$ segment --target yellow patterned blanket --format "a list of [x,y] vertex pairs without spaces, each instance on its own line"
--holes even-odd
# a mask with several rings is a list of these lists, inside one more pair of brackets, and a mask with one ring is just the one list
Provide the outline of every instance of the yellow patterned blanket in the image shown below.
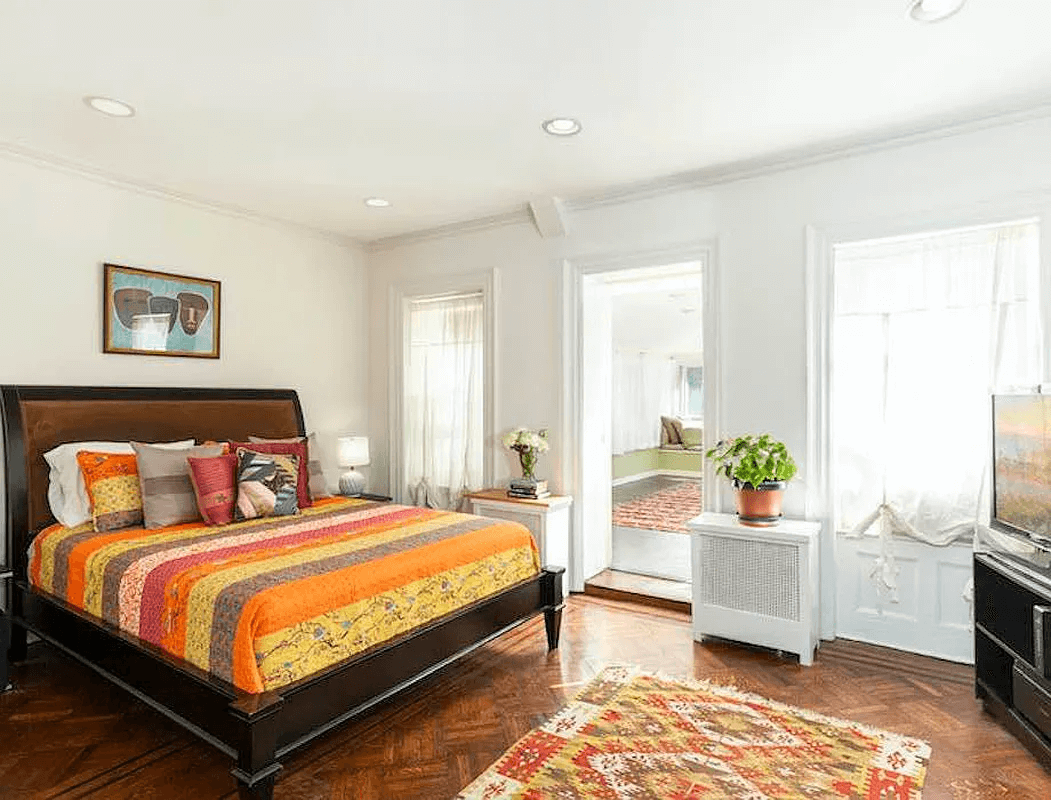
[[149,531],[139,528],[96,534],[90,523],[71,529],[55,525],[38,534],[31,546],[30,578],[33,585],[252,693],[276,689],[538,574],[538,550],[529,532],[520,525],[463,514],[341,498],[319,501],[297,516],[260,519],[211,528],[197,523]]

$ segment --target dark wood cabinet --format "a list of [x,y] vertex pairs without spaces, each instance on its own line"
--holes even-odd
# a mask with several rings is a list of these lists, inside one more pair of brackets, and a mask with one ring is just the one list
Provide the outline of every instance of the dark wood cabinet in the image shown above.
[[974,590],[976,693],[988,711],[996,717],[1036,755],[1051,769],[1051,567],[1042,565],[1038,559],[1030,560],[1008,554],[979,553],[974,556]]

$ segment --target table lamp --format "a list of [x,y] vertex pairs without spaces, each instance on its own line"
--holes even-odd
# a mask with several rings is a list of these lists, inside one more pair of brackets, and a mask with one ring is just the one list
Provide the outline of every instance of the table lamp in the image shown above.
[[338,438],[338,459],[340,467],[350,467],[347,471],[342,474],[339,481],[339,490],[342,495],[351,496],[363,494],[367,481],[362,473],[353,468],[370,464],[369,451],[369,441],[367,437],[353,436],[346,436]]

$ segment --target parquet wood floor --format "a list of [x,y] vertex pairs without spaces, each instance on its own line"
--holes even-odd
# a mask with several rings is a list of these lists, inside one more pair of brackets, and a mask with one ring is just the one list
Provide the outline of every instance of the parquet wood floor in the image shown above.
[[[813,667],[800,667],[795,658],[721,642],[694,644],[685,614],[575,595],[567,603],[559,652],[546,653],[542,618],[522,627],[431,678],[404,697],[392,699],[369,716],[327,736],[289,760],[277,784],[276,798],[441,799],[451,797],[523,734],[550,715],[607,662],[623,662],[734,685],[774,699],[927,739],[934,749],[924,800],[999,798],[1045,800],[1051,796],[1051,775],[983,711],[973,695],[971,668],[846,641],[824,644]],[[0,797],[234,798],[228,759],[84,668],[44,646],[35,645],[31,660],[15,670],[16,691],[0,696]]]

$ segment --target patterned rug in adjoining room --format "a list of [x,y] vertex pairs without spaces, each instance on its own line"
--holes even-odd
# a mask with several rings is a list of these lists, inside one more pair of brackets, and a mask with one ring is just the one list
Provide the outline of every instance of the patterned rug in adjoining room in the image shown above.
[[457,796],[459,800],[641,800],[646,797],[673,800],[832,798],[919,800],[932,750],[926,742],[782,704],[726,687],[668,677],[623,666],[607,667],[568,705],[540,727],[531,731]]
[[702,512],[701,481],[685,480],[678,485],[658,490],[614,506],[613,511],[613,525],[640,529],[687,532],[685,523]]

